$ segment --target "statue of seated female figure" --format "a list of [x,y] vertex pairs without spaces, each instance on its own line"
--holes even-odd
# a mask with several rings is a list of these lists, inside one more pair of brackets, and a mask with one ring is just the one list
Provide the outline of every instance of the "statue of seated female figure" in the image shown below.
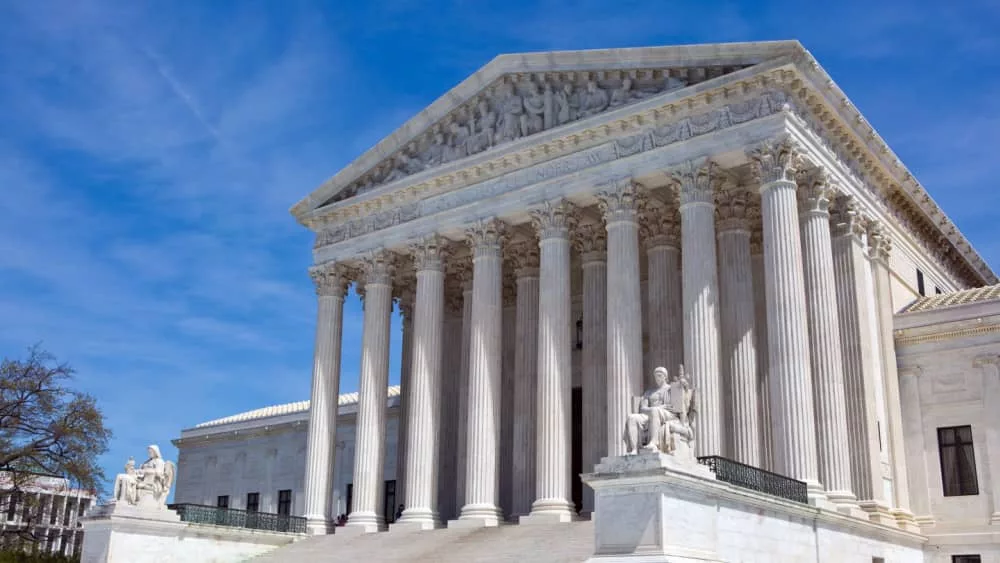
[[[671,454],[677,453],[678,437],[688,445],[693,438],[692,428],[694,392],[681,366],[677,374],[671,377],[665,367],[657,367],[654,371],[654,376],[657,386],[645,392],[639,402],[637,412],[629,414],[625,422],[623,437],[628,455],[635,455],[640,449]],[[689,453],[691,448],[684,448]]]
[[130,505],[136,505],[154,508],[165,508],[168,494],[173,483],[176,472],[176,466],[171,462],[163,460],[157,445],[150,445],[147,449],[149,458],[136,469],[134,459],[130,458],[126,465],[125,472],[116,476],[114,492],[114,501],[119,502],[123,501]]

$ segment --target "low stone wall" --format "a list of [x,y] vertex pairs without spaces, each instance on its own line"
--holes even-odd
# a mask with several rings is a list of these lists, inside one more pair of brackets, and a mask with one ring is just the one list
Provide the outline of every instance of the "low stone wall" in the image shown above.
[[124,507],[103,511],[83,519],[84,535],[81,563],[164,563],[173,562],[232,563],[244,561],[300,539],[304,535],[180,522],[173,511],[165,510],[152,514]]
[[871,563],[879,558],[892,563],[924,563],[924,536],[808,505],[780,499],[717,481],[703,466],[679,464],[672,456],[645,454],[604,459],[584,480],[595,489],[596,502],[594,563],[633,562],[663,562],[822,563]]

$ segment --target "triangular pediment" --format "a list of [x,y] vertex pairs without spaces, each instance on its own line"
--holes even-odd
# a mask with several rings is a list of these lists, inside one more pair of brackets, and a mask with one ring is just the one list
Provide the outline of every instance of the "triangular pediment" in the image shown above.
[[770,42],[530,53],[499,56],[445,94],[377,144],[292,208],[292,213],[300,218],[316,209],[441,166],[604,113],[738,71],[780,57],[799,54],[805,51],[797,41]]

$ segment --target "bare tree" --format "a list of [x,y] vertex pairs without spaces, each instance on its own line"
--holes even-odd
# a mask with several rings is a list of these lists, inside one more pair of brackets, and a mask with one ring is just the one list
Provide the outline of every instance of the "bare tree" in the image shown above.
[[4,530],[4,535],[20,535],[18,542],[39,540],[35,535],[37,525],[44,525],[37,496],[28,494],[43,475],[64,478],[69,487],[100,492],[105,475],[97,462],[99,456],[107,451],[111,432],[105,427],[103,415],[92,396],[71,388],[73,369],[36,345],[29,349],[26,359],[3,359],[0,365],[0,492],[4,501],[0,504],[0,518],[7,518],[10,512],[19,511],[21,525]]

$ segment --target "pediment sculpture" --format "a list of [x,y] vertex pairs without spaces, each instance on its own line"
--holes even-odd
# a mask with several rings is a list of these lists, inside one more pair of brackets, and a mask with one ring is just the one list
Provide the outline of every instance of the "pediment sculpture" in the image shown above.
[[175,480],[176,466],[173,462],[163,460],[158,445],[150,445],[147,449],[149,458],[136,469],[134,458],[130,458],[126,464],[124,473],[118,474],[115,480],[112,503],[123,503],[144,508],[156,508],[161,509],[166,507],[166,499]]
[[340,201],[373,188],[440,165],[482,152],[493,147],[642,100],[649,97],[688,86],[700,79],[738,69],[734,67],[719,68],[707,74],[690,69],[667,69],[589,72],[553,72],[535,75],[504,76],[481,94],[434,125],[426,132],[374,167],[335,196],[329,201]]
[[646,391],[636,402],[632,412],[627,417],[623,434],[627,455],[634,455],[643,451],[658,452],[693,459],[694,424],[696,412],[694,407],[695,391],[681,365],[676,373],[671,375],[665,367],[657,367],[654,371],[655,387]]

